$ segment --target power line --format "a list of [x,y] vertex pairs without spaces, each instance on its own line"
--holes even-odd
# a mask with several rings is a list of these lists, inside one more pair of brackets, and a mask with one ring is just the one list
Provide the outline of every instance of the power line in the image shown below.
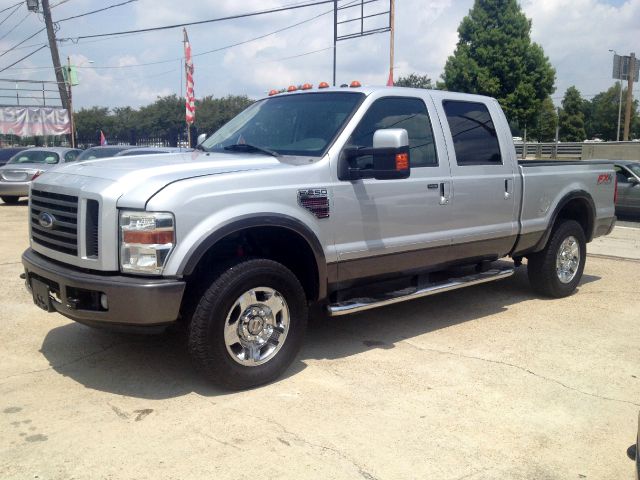
[[46,48],[46,45],[42,45],[41,47],[37,49],[8,66],[2,69],[0,69],[0,73],[10,68],[25,59],[33,55],[43,49]]
[[78,18],[86,16],[104,11],[121,6],[138,1],[139,0],[128,0],[123,2],[116,4],[111,5],[103,8],[87,12],[73,16],[61,19],[55,22],[58,23]]
[[1,57],[14,50],[14,49],[22,44],[28,40],[34,37],[43,31],[47,29],[43,27],[43,28],[34,33],[17,44],[16,44],[7,50],[4,51],[0,56]]
[[19,9],[20,5],[17,5],[14,10],[7,15],[1,22],[0,20],[0,25],[1,25],[6,21]]
[[112,32],[100,34],[85,35],[76,37],[68,37],[59,39],[59,41],[75,41],[87,38],[92,38],[112,36],[134,33],[142,33],[177,28],[194,25],[198,25],[236,19],[245,18],[279,12],[298,9],[330,3],[334,3],[334,0],[320,0],[311,3],[307,3],[299,5],[295,5],[241,14],[198,21],[169,25],[117,32]]
[[22,19],[0,38],[0,40],[4,39],[6,37],[11,33],[29,17],[29,12],[27,12],[27,13]]
[[15,7],[18,6],[24,2],[22,0],[12,5],[1,10],[0,9],[0,13],[2,13]]

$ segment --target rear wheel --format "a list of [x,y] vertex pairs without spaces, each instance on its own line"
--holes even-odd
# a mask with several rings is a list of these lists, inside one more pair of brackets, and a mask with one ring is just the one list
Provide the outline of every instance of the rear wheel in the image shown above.
[[545,248],[540,252],[528,256],[528,276],[533,289],[540,294],[551,297],[559,298],[567,296],[574,292],[582,277],[586,259],[586,241],[584,232],[580,224],[572,220],[566,220],[559,224],[554,230]]
[[245,261],[229,268],[216,279],[203,295],[194,313],[189,330],[189,350],[197,366],[205,375],[216,383],[232,389],[243,389],[263,384],[275,379],[283,373],[293,361],[302,344],[308,316],[305,292],[296,276],[284,266],[274,261],[263,259],[254,259]]
[[20,197],[14,196],[0,196],[0,199],[6,204],[8,204],[13,205],[18,203]]

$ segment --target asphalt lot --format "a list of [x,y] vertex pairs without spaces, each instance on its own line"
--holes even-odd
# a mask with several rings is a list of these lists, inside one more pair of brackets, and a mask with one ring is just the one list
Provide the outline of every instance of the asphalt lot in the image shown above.
[[99,479],[273,478],[406,479],[632,479],[633,468],[624,451],[635,439],[640,402],[640,329],[639,260],[630,260],[640,251],[640,230],[637,223],[624,224],[596,246],[597,253],[588,259],[583,282],[574,296],[560,300],[541,300],[532,294],[523,268],[511,279],[342,318],[314,320],[299,358],[280,381],[251,391],[230,394],[205,383],[191,368],[183,343],[175,336],[138,337],[99,332],[36,309],[22,284],[19,256],[27,245],[26,204],[0,207],[0,479]]

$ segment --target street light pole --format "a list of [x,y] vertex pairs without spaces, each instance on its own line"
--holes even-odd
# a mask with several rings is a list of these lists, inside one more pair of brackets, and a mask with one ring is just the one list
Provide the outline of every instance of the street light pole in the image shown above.
[[[622,91],[622,80],[620,79],[618,80],[619,88],[619,100],[618,117],[617,122],[616,141],[620,141],[620,135],[621,117],[621,113]],[[613,49],[609,49],[609,52],[612,52],[614,55],[614,63],[615,61],[615,56],[618,56],[617,52]]]

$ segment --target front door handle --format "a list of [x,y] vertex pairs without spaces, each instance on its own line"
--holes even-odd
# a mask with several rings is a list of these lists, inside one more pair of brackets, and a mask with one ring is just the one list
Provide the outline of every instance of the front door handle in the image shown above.
[[513,179],[505,179],[504,182],[504,199],[506,200],[510,198],[512,193],[513,193]]
[[440,182],[440,199],[439,204],[442,205],[446,205],[449,203],[450,195],[450,186],[451,188],[450,182]]

